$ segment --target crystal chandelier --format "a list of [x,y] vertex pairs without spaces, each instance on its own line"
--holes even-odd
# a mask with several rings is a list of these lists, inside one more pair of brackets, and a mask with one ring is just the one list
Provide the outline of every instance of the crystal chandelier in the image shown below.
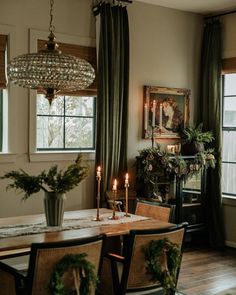
[[19,86],[38,90],[44,93],[50,104],[57,94],[61,92],[61,91],[68,92],[85,89],[92,83],[95,77],[95,72],[92,66],[86,61],[71,55],[63,54],[58,49],[58,45],[55,41],[55,36],[54,34],[55,28],[53,24],[53,8],[54,0],[50,0],[50,23],[48,40],[45,45],[46,49],[41,50],[37,53],[32,53],[20,55],[9,62],[7,70],[8,79]]

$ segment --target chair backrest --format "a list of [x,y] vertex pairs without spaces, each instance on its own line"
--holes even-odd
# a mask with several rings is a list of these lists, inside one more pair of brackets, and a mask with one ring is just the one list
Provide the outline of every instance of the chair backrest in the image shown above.
[[[27,293],[31,295],[50,295],[48,288],[53,270],[55,266],[65,255],[70,254],[74,254],[87,253],[86,260],[90,262],[94,265],[94,271],[97,276],[100,267],[100,263],[104,236],[100,235],[94,237],[83,239],[70,240],[62,242],[38,243],[32,244],[31,249],[30,259],[28,273],[28,280],[29,284]],[[79,284],[79,277],[76,283],[72,278],[72,273],[67,275],[65,284],[74,287],[74,283]],[[91,294],[95,294],[95,288],[93,288]]]
[[[154,241],[166,239],[171,242],[177,244],[180,248],[180,254],[181,252],[180,260],[181,262],[182,252],[182,247],[187,224],[188,223],[184,223],[179,225],[176,225],[170,228],[159,229],[155,230],[139,230],[131,231],[129,237],[129,241],[127,245],[127,252],[125,259],[124,270],[122,274],[121,283],[121,289],[120,294],[122,295],[131,292],[135,292],[149,290],[158,288],[162,289],[160,282],[152,282],[152,275],[147,270],[147,261],[144,252],[144,248],[148,246],[151,241]],[[176,274],[176,286],[177,283],[179,268]]]
[[159,203],[155,202],[151,202],[140,200],[138,200],[136,206],[135,214],[138,215],[149,217],[151,217],[155,219],[163,221],[170,222],[174,221],[174,210],[175,206],[173,205]]
[[[8,294],[9,295],[16,295],[15,280],[15,279],[14,275],[10,273],[10,271],[4,269],[0,269],[0,295],[4,295]],[[1,268],[3,267],[2,265]]]

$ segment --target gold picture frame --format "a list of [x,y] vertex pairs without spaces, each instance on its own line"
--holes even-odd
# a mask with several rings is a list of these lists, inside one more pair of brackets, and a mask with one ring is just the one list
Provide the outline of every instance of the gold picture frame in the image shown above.
[[171,139],[180,139],[180,131],[184,128],[189,124],[189,102],[191,90],[187,89],[177,88],[172,88],[153,86],[144,86],[143,91],[144,91],[143,100],[143,138],[157,138],[162,139],[166,138]]

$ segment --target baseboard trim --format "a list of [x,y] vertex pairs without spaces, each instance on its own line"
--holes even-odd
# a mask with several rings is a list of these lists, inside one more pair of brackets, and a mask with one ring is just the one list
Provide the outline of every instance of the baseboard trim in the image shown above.
[[236,242],[228,241],[225,242],[226,246],[228,246],[234,248],[236,248]]

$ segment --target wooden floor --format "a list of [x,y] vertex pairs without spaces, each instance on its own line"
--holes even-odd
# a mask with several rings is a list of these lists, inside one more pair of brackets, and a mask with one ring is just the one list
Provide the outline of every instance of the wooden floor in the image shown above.
[[225,252],[214,251],[209,249],[188,247],[184,252],[178,284],[178,290],[182,292],[187,295],[209,295],[216,294],[224,290],[227,292],[223,293],[226,295],[232,295],[225,290],[232,288],[236,288],[236,249],[231,248],[227,248]]

